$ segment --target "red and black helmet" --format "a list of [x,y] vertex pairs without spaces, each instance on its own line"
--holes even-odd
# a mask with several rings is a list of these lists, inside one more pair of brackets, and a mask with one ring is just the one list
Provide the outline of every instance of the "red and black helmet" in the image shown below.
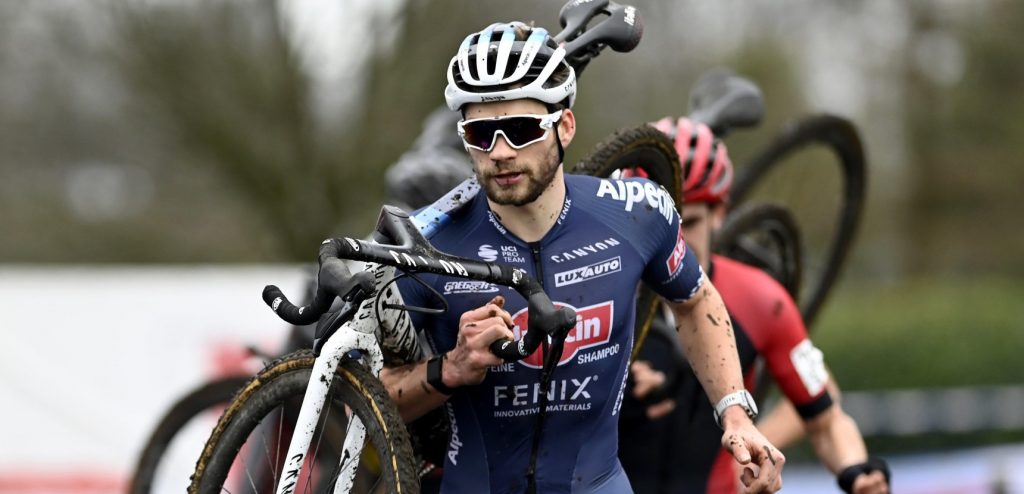
[[671,117],[666,117],[652,124],[657,128],[672,138],[683,169],[683,177],[682,194],[685,202],[702,202],[719,203],[728,198],[733,176],[732,164],[730,160],[724,143],[716,139],[708,126],[690,120],[684,117],[674,121]]

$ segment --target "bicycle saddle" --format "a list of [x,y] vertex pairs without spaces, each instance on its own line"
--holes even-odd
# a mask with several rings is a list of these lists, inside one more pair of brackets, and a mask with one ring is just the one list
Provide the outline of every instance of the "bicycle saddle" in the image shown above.
[[719,138],[735,128],[752,127],[758,124],[763,117],[764,111],[763,95],[758,86],[751,81],[739,76],[724,68],[717,68],[707,72],[699,78],[691,91],[689,101],[690,119],[706,124]]

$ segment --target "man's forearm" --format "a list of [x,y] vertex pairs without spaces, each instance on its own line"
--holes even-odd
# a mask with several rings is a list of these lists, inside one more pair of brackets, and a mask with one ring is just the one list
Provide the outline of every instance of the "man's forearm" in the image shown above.
[[692,300],[686,303],[672,305],[677,324],[677,331],[685,353],[692,368],[713,405],[728,394],[744,388],[733,326],[720,295],[708,279],[704,284]]
[[867,450],[855,421],[843,411],[839,405],[835,404],[820,415],[806,422],[809,439],[817,455],[824,465],[833,473],[837,473],[847,466],[861,463],[867,460]]
[[441,405],[447,400],[448,396],[441,393],[427,382],[427,362],[425,361],[399,367],[382,369],[380,377],[392,400],[397,406],[404,421],[409,422],[416,419]]
[[762,414],[757,423],[758,428],[772,444],[782,449],[792,445],[806,435],[806,428],[804,423],[792,403],[787,399],[782,399],[777,405],[766,414]]

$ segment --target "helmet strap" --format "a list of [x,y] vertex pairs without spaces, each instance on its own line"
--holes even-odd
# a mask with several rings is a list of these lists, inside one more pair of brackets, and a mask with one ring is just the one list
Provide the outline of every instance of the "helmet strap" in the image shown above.
[[559,154],[559,164],[564,163],[564,154],[565,154],[563,146],[562,146],[558,131],[559,126],[557,121],[553,126],[554,134]]

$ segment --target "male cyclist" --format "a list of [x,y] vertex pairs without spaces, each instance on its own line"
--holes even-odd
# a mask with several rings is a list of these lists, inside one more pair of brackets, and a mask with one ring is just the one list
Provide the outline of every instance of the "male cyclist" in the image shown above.
[[[797,439],[790,431],[795,427],[805,427],[817,455],[832,472],[836,473],[841,487],[850,494],[888,493],[888,470],[883,460],[869,458],[857,426],[834,399],[838,392],[824,365],[822,354],[810,341],[798,309],[783,287],[763,271],[711,253],[711,236],[723,225],[733,169],[724,145],[715,139],[707,126],[682,118],[677,121],[668,118],[658,121],[655,126],[673,138],[684,169],[682,226],[687,243],[721,294],[731,316],[747,387],[754,387],[755,362],[761,359],[792,405],[787,404],[758,425],[776,445]],[[653,330],[632,367],[634,386],[624,403],[620,427],[620,459],[637,493],[709,493],[734,494],[737,490],[732,461],[712,432],[713,409],[708,405],[699,381],[684,360],[674,358],[672,344]],[[677,393],[667,400],[640,400],[666,381],[666,372]]]
[[457,128],[473,160],[474,172],[483,191],[455,214],[431,240],[439,249],[457,255],[510,264],[524,269],[541,282],[554,302],[575,308],[578,322],[565,341],[547,394],[540,392],[539,373],[549,345],[520,362],[503,362],[487,349],[492,342],[526,331],[526,302],[505,287],[438,276],[402,279],[399,284],[406,306],[437,307],[440,294],[449,309],[439,316],[412,313],[414,325],[426,334],[437,355],[427,361],[384,370],[382,378],[407,421],[443,404],[452,424],[441,491],[447,493],[627,493],[632,491],[617,458],[618,417],[632,342],[635,289],[642,278],[670,301],[684,349],[717,410],[718,426],[710,424],[736,460],[750,468],[743,474],[746,492],[774,492],[780,489],[784,458],[753,425],[756,408],[744,388],[730,321],[718,294],[683,241],[679,218],[668,194],[646,179],[608,180],[563,174],[564,149],[573,139],[576,123],[571,107],[576,93],[575,73],[564,59],[564,50],[544,30],[517,23],[495,24],[466,38],[449,64],[445,97],[450,108],[463,114]]

